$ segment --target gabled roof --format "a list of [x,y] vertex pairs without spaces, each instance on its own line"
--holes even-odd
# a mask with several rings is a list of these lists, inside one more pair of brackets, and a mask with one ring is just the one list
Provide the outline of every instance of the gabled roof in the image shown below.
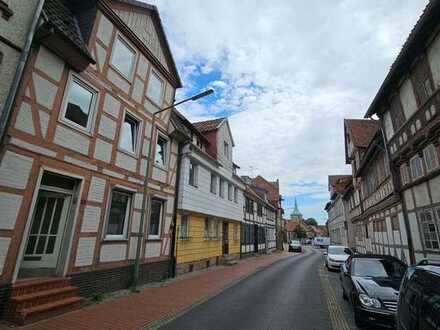
[[389,71],[367,111],[364,117],[370,117],[374,114],[380,112],[381,106],[395,85],[408,70],[409,67],[416,57],[423,52],[429,39],[438,26],[438,22],[440,21],[440,0],[430,0],[424,10],[422,14],[410,33],[400,52],[391,66]]
[[278,181],[272,182],[274,181],[269,181],[260,175],[259,175],[253,179],[252,178],[252,182],[255,186],[260,187],[264,189],[268,192],[267,195],[268,199],[272,204],[277,205],[278,205],[279,201],[279,185]]
[[[158,34],[165,53],[166,54],[167,62],[170,67],[170,74],[174,77],[176,84],[176,88],[182,87],[182,83],[174,60],[163,26],[158,9],[155,5],[147,4],[147,3],[135,0],[112,0],[112,1],[137,7],[151,12],[151,16],[154,22],[155,22],[155,26],[158,30]],[[159,64],[161,62],[158,60]]]
[[364,119],[344,119],[344,125],[350,135],[351,138],[355,147],[360,148],[367,148],[375,135],[380,126],[378,120]]
[[193,123],[193,124],[199,131],[203,133],[211,131],[218,129],[221,125],[226,119],[227,118],[219,118],[217,119],[202,121]]

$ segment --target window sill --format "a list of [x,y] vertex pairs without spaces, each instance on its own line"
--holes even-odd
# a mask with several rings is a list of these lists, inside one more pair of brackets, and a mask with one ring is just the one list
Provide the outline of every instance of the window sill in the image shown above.
[[107,236],[102,239],[102,242],[128,242],[128,238],[124,237],[112,237]]
[[[92,131],[92,127],[89,129],[83,128],[83,127],[72,122],[61,117],[57,121],[65,126],[85,135],[88,137],[93,137]],[[90,125],[93,126],[94,122]]]
[[146,241],[151,242],[158,241],[162,241],[162,238],[158,237],[147,237]]
[[119,145],[116,151],[121,152],[133,158],[139,159],[139,154],[138,152],[134,153],[131,152],[122,148]]
[[153,166],[159,169],[164,171],[168,171],[168,166],[166,165],[159,165],[161,164],[154,163],[154,164]]

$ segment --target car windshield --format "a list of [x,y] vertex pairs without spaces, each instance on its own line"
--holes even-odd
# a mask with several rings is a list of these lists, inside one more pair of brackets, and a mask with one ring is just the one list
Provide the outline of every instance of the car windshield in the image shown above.
[[296,245],[300,245],[300,242],[298,241],[291,241],[291,244]]
[[396,278],[402,278],[406,270],[406,266],[398,261],[382,259],[354,259],[352,268],[352,275],[356,276],[367,277],[373,277]]
[[335,255],[346,255],[349,253],[346,253],[347,249],[346,247],[340,246],[330,246],[328,249],[328,254]]

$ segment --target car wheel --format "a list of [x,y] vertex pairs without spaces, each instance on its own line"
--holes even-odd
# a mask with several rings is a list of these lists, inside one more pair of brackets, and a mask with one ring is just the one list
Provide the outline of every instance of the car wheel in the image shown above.
[[362,318],[358,312],[356,311],[354,311],[354,319],[355,323],[358,328],[362,328],[366,326],[366,322],[364,318],[363,320]]

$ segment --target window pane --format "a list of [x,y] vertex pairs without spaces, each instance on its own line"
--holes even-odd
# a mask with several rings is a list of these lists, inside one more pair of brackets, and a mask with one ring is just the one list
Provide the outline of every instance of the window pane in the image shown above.
[[152,101],[158,105],[162,105],[163,87],[163,81],[153,72],[152,71],[148,84],[147,91],[147,95]]
[[109,219],[107,229],[107,235],[124,235],[124,228],[126,220],[126,216],[129,202],[131,197],[127,194],[116,191],[112,191],[112,197],[110,209]]
[[136,150],[137,138],[138,122],[134,119],[127,115],[126,115],[122,126],[121,137],[121,148],[128,151],[135,153]]
[[157,141],[156,150],[155,160],[156,164],[163,166],[166,164],[166,146],[167,142],[166,140],[159,136]]
[[121,73],[126,77],[129,78],[131,74],[132,70],[133,62],[135,54],[119,37],[115,43],[112,56],[112,65]]
[[160,201],[156,200],[152,200],[151,211],[150,221],[149,232],[150,235],[159,235],[159,229],[161,217],[161,212],[163,203]]
[[83,127],[87,127],[90,111],[92,105],[94,93],[84,87],[73,79],[70,86],[65,114],[65,118]]

